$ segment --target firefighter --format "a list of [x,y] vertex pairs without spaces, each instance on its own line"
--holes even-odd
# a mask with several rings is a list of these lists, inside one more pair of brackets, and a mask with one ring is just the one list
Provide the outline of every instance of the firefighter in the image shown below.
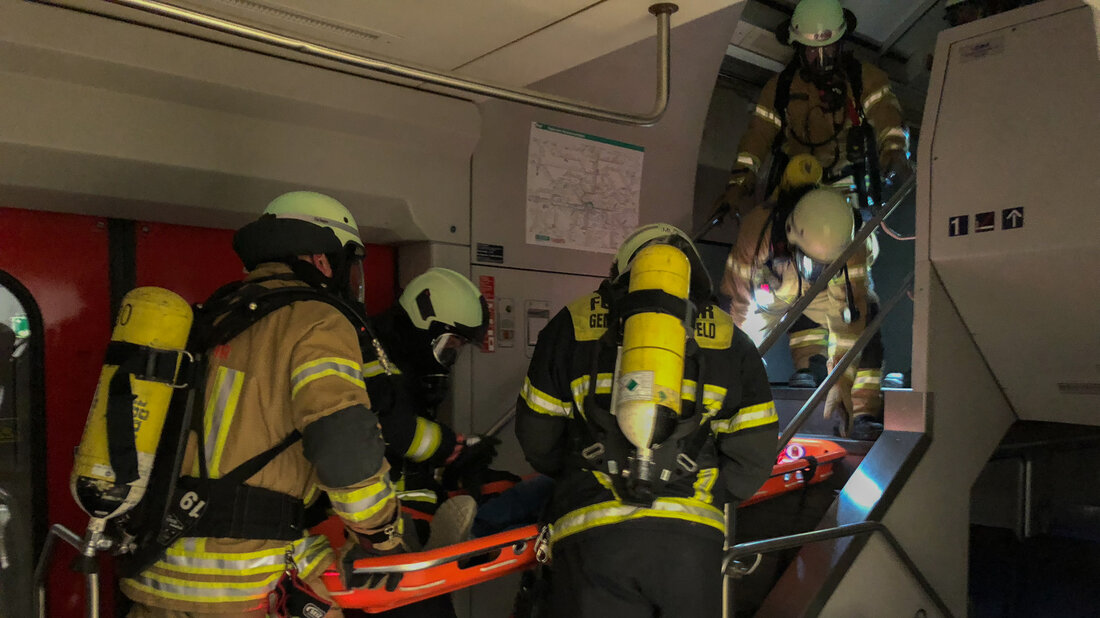
[[[551,526],[552,580],[551,615],[584,618],[592,616],[719,616],[720,607],[720,566],[725,531],[722,507],[751,497],[771,472],[777,443],[778,421],[763,363],[752,343],[713,302],[711,283],[697,251],[683,231],[664,223],[640,227],[623,242],[600,289],[568,304],[541,331],[517,405],[516,433],[526,458],[535,470],[555,478],[555,489],[546,513]],[[637,365],[627,374],[628,355],[634,347],[631,321],[646,311],[665,316],[665,327],[645,329],[658,345],[679,349],[671,360],[681,364],[664,386],[656,387],[652,375],[669,367]],[[613,386],[631,391],[616,391],[619,402],[662,393],[659,419],[661,443],[635,444],[610,411]],[[640,285],[643,257],[670,245],[691,267],[681,297],[652,290],[636,295],[631,286]],[[646,460],[646,469],[623,475]],[[623,368],[616,360],[621,345]],[[626,409],[617,407],[621,421]]]
[[[854,237],[855,211],[842,193],[830,188],[818,188],[821,172],[814,159],[804,154],[793,159],[780,185],[777,201],[761,204],[744,217],[735,246],[728,257],[722,289],[731,299],[731,316],[739,327],[745,324],[753,305],[763,322],[763,331],[768,333],[823,270],[845,250]],[[791,327],[789,340],[796,371],[790,385],[815,387],[823,381],[830,367],[851,348],[879,307],[869,270],[877,253],[877,243],[872,235]],[[882,403],[880,390],[883,358],[881,336],[877,333],[862,353],[858,364],[853,364],[829,394],[824,414],[844,421],[842,433],[856,439],[875,439],[881,431]]]
[[[304,291],[332,301],[291,301],[256,321],[209,355],[201,425],[191,434],[181,484],[201,477],[212,489],[205,512],[194,529],[170,546],[152,566],[121,582],[122,591],[136,604],[129,616],[268,616],[269,594],[276,590],[271,611],[281,602],[308,602],[327,610],[320,574],[335,560],[325,536],[311,536],[303,528],[304,510],[324,492],[350,532],[350,555],[378,555],[405,551],[399,505],[389,474],[379,424],[365,389],[357,330],[340,306],[344,301],[363,302],[362,244],[354,218],[339,201],[317,193],[298,191],[281,195],[268,205],[259,219],[236,232],[233,246],[249,272],[243,283],[228,285],[205,304],[210,307],[256,306],[263,295],[280,289],[276,298],[290,298],[286,290]],[[324,615],[341,617],[338,607]]]
[[855,60],[845,49],[846,38],[855,30],[855,15],[842,8],[838,0],[800,0],[788,24],[782,24],[776,36],[796,50],[793,59],[786,69],[765,84],[746,130],[739,143],[737,156],[724,197],[742,217],[756,204],[757,181],[770,169],[765,196],[771,195],[789,157],[805,152],[816,157],[825,171],[825,184],[841,183],[848,186],[861,186],[879,202],[878,182],[882,179],[895,186],[909,174],[908,133],[903,125],[900,104],[891,91],[887,75],[877,67]]
[[[404,506],[433,516],[430,543],[427,526],[417,525],[420,538],[430,548],[462,541],[471,528],[476,508],[474,499],[465,495],[447,500],[446,488],[435,480],[436,469],[446,467],[445,480],[465,478],[486,470],[493,456],[495,440],[459,434],[436,417],[436,410],[449,393],[449,374],[460,350],[470,343],[480,345],[486,335],[489,319],[488,305],[477,287],[457,271],[434,267],[410,281],[395,304],[372,320],[382,348],[364,348],[364,376],[374,410],[378,413],[387,443],[386,452],[392,471],[391,476]],[[456,615],[449,595],[441,595],[383,615],[442,617]]]

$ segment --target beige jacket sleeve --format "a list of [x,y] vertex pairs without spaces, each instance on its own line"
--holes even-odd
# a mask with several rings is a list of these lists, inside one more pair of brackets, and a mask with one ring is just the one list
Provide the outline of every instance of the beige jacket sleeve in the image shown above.
[[742,219],[737,239],[727,259],[721,289],[731,299],[730,314],[736,326],[740,328],[745,323],[753,298],[752,282],[753,271],[764,263],[770,250],[770,227],[768,223],[772,209],[766,204],[755,208]]
[[880,158],[894,150],[908,151],[908,134],[904,127],[900,103],[892,91],[887,73],[870,63],[862,63],[863,82],[862,105],[868,120],[874,129]]

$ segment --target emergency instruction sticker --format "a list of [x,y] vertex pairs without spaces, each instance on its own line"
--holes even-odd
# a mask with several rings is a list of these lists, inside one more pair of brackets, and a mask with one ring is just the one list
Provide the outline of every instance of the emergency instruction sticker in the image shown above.
[[483,275],[479,277],[479,289],[486,302],[489,315],[487,330],[482,343],[482,352],[489,353],[495,352],[496,346],[496,313],[495,290],[495,280],[493,276]]
[[618,382],[619,390],[616,398],[618,402],[639,401],[654,401],[654,372],[650,370],[623,373]]

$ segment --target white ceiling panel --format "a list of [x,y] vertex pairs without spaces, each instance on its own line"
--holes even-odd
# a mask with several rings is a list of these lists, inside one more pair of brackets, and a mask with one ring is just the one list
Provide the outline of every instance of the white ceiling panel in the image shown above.
[[581,11],[599,0],[514,0],[487,2],[427,0],[180,0],[176,4],[212,13],[258,27],[355,52],[381,56],[443,70],[451,70],[548,25]]

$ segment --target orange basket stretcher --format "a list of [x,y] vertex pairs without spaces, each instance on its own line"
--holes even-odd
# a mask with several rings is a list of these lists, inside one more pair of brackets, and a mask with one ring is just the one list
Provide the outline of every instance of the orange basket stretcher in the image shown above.
[[[323,573],[323,580],[334,601],[341,607],[359,609],[372,613],[382,612],[474,585],[535,566],[539,532],[538,525],[530,525],[432,550],[357,560],[354,565],[356,574],[380,576],[381,580],[373,587],[347,589],[338,570],[333,565]],[[741,503],[740,507],[760,502],[811,484],[816,484],[832,476],[834,463],[846,455],[846,451],[834,442],[820,439],[795,438],[778,458],[770,477],[753,497]],[[401,575],[396,585],[386,586],[386,575]]]

